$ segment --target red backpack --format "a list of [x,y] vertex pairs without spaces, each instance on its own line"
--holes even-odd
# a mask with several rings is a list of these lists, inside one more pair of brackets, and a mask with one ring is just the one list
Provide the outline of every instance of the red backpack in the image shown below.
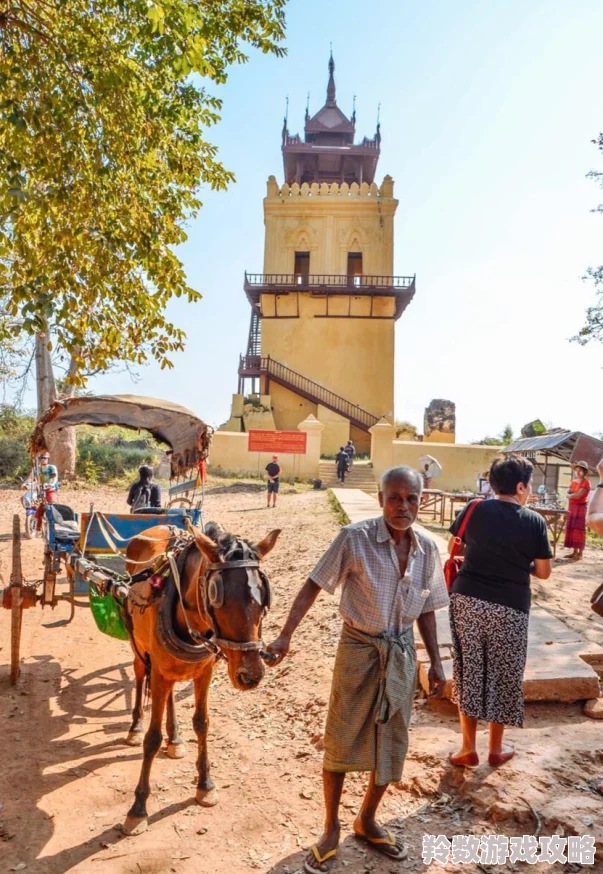
[[460,571],[465,557],[456,555],[462,544],[462,538],[465,532],[468,523],[477,505],[481,503],[483,499],[479,498],[470,502],[467,508],[457,535],[453,539],[453,546],[449,556],[444,566],[444,573],[447,589],[450,591],[454,582]]

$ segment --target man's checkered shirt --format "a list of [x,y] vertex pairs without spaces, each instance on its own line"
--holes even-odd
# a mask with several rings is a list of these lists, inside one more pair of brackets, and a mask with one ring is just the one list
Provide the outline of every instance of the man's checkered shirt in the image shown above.
[[434,541],[421,532],[410,529],[412,544],[405,576],[401,580],[399,563],[393,540],[382,516],[345,526],[310,574],[310,580],[332,595],[338,586],[343,586],[339,610],[345,623],[372,636],[397,635],[410,626],[420,615],[446,606],[449,600],[438,550]]

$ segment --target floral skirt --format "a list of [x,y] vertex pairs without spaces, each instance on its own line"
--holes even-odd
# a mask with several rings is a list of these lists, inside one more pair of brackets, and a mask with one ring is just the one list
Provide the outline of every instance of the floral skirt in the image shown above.
[[458,704],[460,712],[469,717],[512,726],[522,726],[524,714],[523,681],[527,652],[529,614],[498,604],[453,592],[449,610],[453,648],[453,701]]

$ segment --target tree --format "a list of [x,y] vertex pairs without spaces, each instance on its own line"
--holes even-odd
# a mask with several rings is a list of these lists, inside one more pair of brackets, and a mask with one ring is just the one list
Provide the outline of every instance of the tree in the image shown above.
[[[583,346],[594,340],[603,343],[603,265],[596,267],[589,267],[583,279],[592,279],[595,289],[597,303],[593,306],[588,308],[586,312],[586,321],[578,334],[571,339]],[[590,171],[586,177],[596,180],[601,188],[603,188],[603,172]],[[600,133],[597,139],[592,141],[603,154],[603,133]],[[603,204],[600,204],[591,211],[603,214]]]
[[218,121],[221,102],[203,83],[225,83],[228,65],[245,62],[244,43],[282,56],[285,0],[165,0],[161,3],[130,0],[12,0],[0,15],[0,343],[18,345],[24,336],[36,341],[36,360],[46,375],[51,348],[61,350],[71,386],[83,385],[88,372],[105,370],[118,360],[140,365],[152,357],[164,368],[171,366],[170,354],[183,348],[185,334],[167,319],[164,309],[173,296],[198,301],[200,294],[190,286],[173,248],[186,239],[185,224],[200,208],[199,186],[223,190],[234,177],[218,160],[216,147],[207,140],[203,131]]
[[502,432],[496,437],[486,437],[481,440],[474,442],[474,445],[503,446],[506,446],[513,442],[513,431],[511,425],[506,425]]
[[395,420],[394,426],[395,430],[396,438],[398,438],[402,435],[406,435],[408,437],[412,440],[416,439],[417,432],[417,428],[411,423],[407,421],[399,420]]

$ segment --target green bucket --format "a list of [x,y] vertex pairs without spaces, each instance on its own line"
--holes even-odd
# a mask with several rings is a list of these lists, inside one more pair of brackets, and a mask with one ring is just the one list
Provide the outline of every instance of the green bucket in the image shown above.
[[93,617],[98,628],[101,632],[115,638],[122,640],[129,640],[129,635],[125,627],[121,608],[119,603],[111,594],[101,595],[96,585],[91,582],[89,590],[90,606]]

